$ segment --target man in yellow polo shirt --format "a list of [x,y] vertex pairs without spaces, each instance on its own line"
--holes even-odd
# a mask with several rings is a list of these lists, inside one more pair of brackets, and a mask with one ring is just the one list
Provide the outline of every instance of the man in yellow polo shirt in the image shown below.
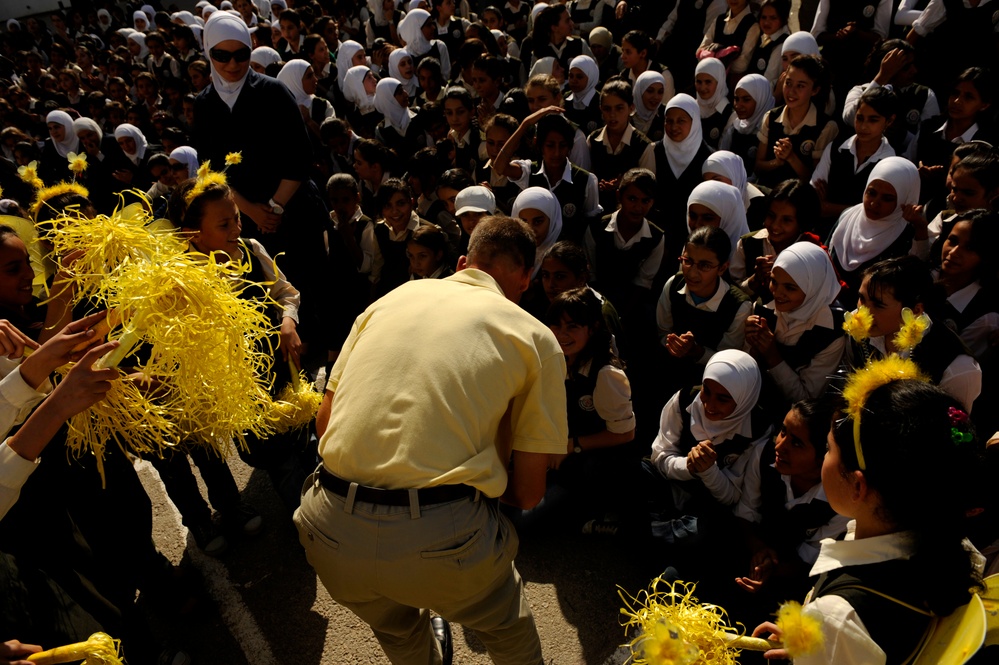
[[387,294],[358,317],[332,370],[317,421],[323,465],[310,479],[294,517],[307,558],[334,599],[368,622],[393,665],[448,663],[432,630],[428,608],[475,631],[497,665],[542,665],[540,639],[514,561],[519,541],[509,521],[499,513],[496,498],[522,508],[534,507],[544,494],[549,455],[564,454],[568,440],[564,383],[565,365],[560,346],[550,330],[515,304],[528,286],[536,248],[533,233],[522,221],[493,216],[477,224],[457,273],[443,280],[413,280]]

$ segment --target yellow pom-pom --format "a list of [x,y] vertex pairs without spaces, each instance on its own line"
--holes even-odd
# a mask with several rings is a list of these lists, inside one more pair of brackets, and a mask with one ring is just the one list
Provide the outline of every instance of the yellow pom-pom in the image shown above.
[[241,164],[242,160],[241,152],[235,152],[231,153],[228,153],[225,158],[225,164],[228,166]]
[[843,330],[852,338],[856,341],[860,342],[870,337],[870,330],[873,324],[873,318],[868,308],[862,305],[858,307],[856,312],[846,312],[844,315]]
[[661,621],[652,626],[650,630],[644,634],[641,640],[636,645],[639,651],[642,662],[652,665],[692,665],[698,661],[700,652],[696,647],[683,641],[678,628],[668,621]]
[[185,194],[185,201],[189,205],[211,185],[220,185],[225,186],[228,182],[223,172],[216,172],[211,170],[210,165],[210,161],[207,161],[198,168],[195,185]]
[[911,353],[914,348],[921,342],[930,324],[930,318],[924,313],[917,316],[908,308],[903,308],[902,313],[903,325],[895,336],[893,342],[897,350],[901,353]]
[[70,151],[67,156],[70,171],[77,175],[81,174],[88,168],[87,157],[85,153],[78,154]]
[[18,174],[21,179],[37,190],[43,189],[44,184],[37,172],[37,161],[33,160],[27,164],[18,168]]
[[120,653],[120,640],[116,640],[104,633],[99,632],[91,635],[87,641],[60,647],[33,654],[27,657],[27,661],[41,665],[53,665],[64,663],[83,661],[82,665],[123,665]]
[[870,394],[878,388],[891,382],[906,379],[929,380],[912,360],[890,355],[880,360],[874,361],[864,367],[853,372],[849,377],[842,393],[843,397],[847,403],[847,413],[855,419],[859,417]]
[[781,604],[777,616],[777,626],[782,631],[781,640],[783,645],[788,654],[793,658],[812,654],[823,647],[824,639],[821,620],[803,612],[801,604],[792,601]]

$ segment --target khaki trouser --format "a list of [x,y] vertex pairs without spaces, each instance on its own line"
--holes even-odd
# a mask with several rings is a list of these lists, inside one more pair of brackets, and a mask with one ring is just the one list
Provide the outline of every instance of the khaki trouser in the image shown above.
[[475,631],[496,665],[539,665],[543,664],[539,635],[519,576],[513,562],[519,541],[509,521],[499,513],[495,501],[467,498],[435,505],[397,507],[350,501],[324,489],[313,474],[304,486],[301,506],[293,517],[308,559],[333,599],[368,623],[393,665],[441,665],[441,650],[431,631],[429,610]]

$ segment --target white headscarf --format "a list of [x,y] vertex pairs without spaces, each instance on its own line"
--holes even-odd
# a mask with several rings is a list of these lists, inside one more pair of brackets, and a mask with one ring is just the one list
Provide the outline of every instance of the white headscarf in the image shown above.
[[770,82],[763,76],[759,74],[750,74],[741,78],[736,86],[736,90],[743,89],[756,101],[756,107],[752,115],[744,120],[736,117],[733,123],[733,130],[744,135],[757,134],[764,114],[776,105]]
[[550,223],[547,235],[541,243],[537,246],[535,263],[531,273],[532,280],[540,269],[544,256],[553,245],[558,241],[563,225],[561,206],[552,192],[546,188],[538,187],[529,187],[521,192],[515,199],[512,209],[512,216],[518,218],[521,211],[528,209],[536,209],[548,216]]
[[229,0],[222,0],[219,9],[225,11],[234,9],[232,2]]
[[302,84],[302,80],[306,72],[311,66],[307,61],[299,59],[293,59],[284,65],[277,76],[277,80],[283,83],[288,88],[295,100],[296,104],[310,108],[313,100],[313,96],[305,92]]
[[587,86],[578,94],[574,93],[572,102],[574,107],[578,109],[585,109],[590,102],[596,91],[596,87],[599,82],[599,67],[596,62],[592,57],[585,55],[581,55],[572,59],[569,64],[569,69],[578,68],[586,75],[588,79]]
[[528,77],[529,79],[539,74],[545,74],[552,75],[553,70],[556,59],[552,56],[547,56],[537,60],[530,70]]
[[404,136],[411,121],[415,114],[407,107],[402,107],[394,97],[396,89],[401,85],[400,81],[394,78],[384,78],[377,83],[374,104],[376,110],[384,116],[385,123]]
[[694,159],[702,144],[702,129],[698,103],[690,96],[679,92],[666,105],[666,112],[673,108],[678,108],[684,111],[691,119],[691,129],[687,137],[678,143],[673,141],[665,133],[662,140],[668,162],[675,177],[679,177]]
[[782,55],[786,53],[796,53],[800,55],[820,55],[819,46],[815,37],[806,31],[800,31],[791,34],[783,43],[781,51]]
[[647,70],[640,75],[636,80],[633,93],[634,97],[635,115],[644,126],[647,126],[654,118],[659,109],[658,108],[651,110],[647,109],[642,99],[645,91],[655,83],[663,84],[664,96],[666,91],[666,80],[660,72],[652,70]]
[[99,141],[103,140],[103,131],[98,123],[90,118],[83,117],[73,120],[73,129],[78,137],[81,131],[92,131],[98,134]]
[[182,146],[173,150],[169,155],[169,159],[174,160],[183,164],[188,168],[188,178],[196,178],[199,162],[197,152],[193,147],[187,146]]
[[46,117],[46,124],[51,123],[56,123],[60,125],[64,128],[64,137],[62,141],[57,143],[53,139],[53,144],[58,154],[62,157],[66,157],[71,152],[79,152],[79,140],[75,131],[73,120],[69,114],[63,111],[56,110],[49,113]]
[[235,40],[240,42],[248,48],[252,49],[252,42],[248,27],[240,17],[221,11],[212,14],[205,24],[203,39],[205,56],[211,66],[211,75],[213,86],[216,92],[227,106],[232,109],[249,74],[249,68],[243,78],[236,82],[229,83],[216,72],[210,56],[210,50],[220,43],[229,40]]
[[398,80],[411,98],[416,96],[419,90],[417,78],[414,74],[407,79],[401,74],[399,65],[403,59],[408,58],[412,61],[412,57],[406,49],[396,49],[391,52],[388,61],[388,66],[389,76]]
[[[137,10],[133,12],[133,29],[138,30],[136,31],[144,32],[149,29],[150,19],[143,10]],[[138,21],[143,21],[146,27],[142,29],[139,28]]]
[[[105,31],[109,29],[112,24],[112,18],[109,11],[105,9],[99,9],[97,13],[99,25]],[[8,30],[9,28],[9,22],[8,24]]]
[[[374,19],[376,25],[381,26],[389,25],[392,17],[385,17],[383,9],[383,2],[380,0],[367,0],[368,11]],[[397,8],[399,4],[399,0],[393,0],[394,8]]]
[[741,192],[744,204],[748,206],[750,199],[750,194],[748,186],[748,179],[743,159],[737,155],[727,150],[719,150],[708,156],[701,168],[702,174],[711,173],[717,173],[732,181],[732,185]]
[[[733,253],[736,249],[739,239],[749,232],[746,216],[746,212],[741,192],[733,186],[717,181],[706,181],[697,185],[688,197],[687,207],[693,204],[699,204],[708,208],[721,218],[720,227],[730,239]],[[692,232],[688,218],[688,232]]]
[[375,104],[374,95],[370,95],[366,92],[363,82],[366,75],[371,72],[370,68],[365,65],[359,65],[350,68],[347,73],[343,93],[346,99],[354,104],[360,112],[365,113],[369,112],[374,109]]
[[200,48],[203,48],[203,33],[204,29],[202,25],[196,24],[190,26],[191,29],[195,36],[197,43]]
[[196,23],[194,15],[190,12],[185,10],[178,12],[177,17],[183,24],[189,26]]
[[832,314],[829,307],[837,298],[842,288],[831,261],[826,251],[814,243],[805,241],[794,243],[777,256],[773,267],[783,269],[797,285],[805,295],[805,301],[797,308],[789,312],[777,312],[777,324],[775,332],[778,341],[785,344],[795,344],[804,332],[816,325],[833,328]]
[[143,158],[148,144],[144,135],[138,127],[127,123],[123,123],[116,128],[114,132],[115,139],[126,138],[132,138],[136,146],[136,154],[123,153],[136,165]]
[[201,18],[207,22],[211,15],[219,11],[218,8],[213,5],[208,5],[202,10],[202,14]]
[[841,266],[851,272],[881,254],[902,234],[908,223],[902,217],[902,206],[916,203],[919,197],[920,183],[918,171],[912,163],[903,157],[892,156],[883,159],[876,164],[866,181],[868,185],[875,180],[881,180],[893,186],[897,196],[897,207],[887,216],[878,220],[871,220],[866,214],[862,203],[850,207],[842,213],[835,227],[829,244]]
[[143,60],[149,55],[149,51],[145,43],[145,35],[141,32],[136,31],[131,33],[127,36],[127,40],[137,43],[140,47],[140,54],[137,56],[139,60]]
[[689,406],[691,434],[697,441],[709,440],[716,444],[723,442],[737,435],[748,437],[752,434],[751,420],[752,412],[757,403],[762,386],[762,380],[759,368],[755,360],[748,354],[740,350],[730,349],[714,353],[705,366],[703,380],[711,380],[717,382],[729,392],[735,402],[735,409],[731,415],[721,420],[711,420],[706,417],[700,392]]
[[406,50],[415,58],[421,56],[431,49],[431,44],[422,33],[422,27],[431,16],[426,10],[417,8],[410,11],[397,26],[397,33],[404,43]]
[[716,58],[706,58],[698,62],[695,71],[695,77],[700,74],[706,74],[714,78],[717,83],[715,93],[707,100],[697,97],[697,102],[700,108],[700,114],[702,118],[706,118],[717,112],[723,111],[728,102],[728,91],[725,68],[721,61]]
[[153,23],[155,15],[155,10],[152,6],[148,4],[141,5],[141,10],[146,14],[150,23]]
[[353,67],[352,60],[356,53],[365,50],[363,46],[355,41],[350,40],[341,42],[337,50],[337,57],[336,61],[338,84],[342,93],[345,91],[345,81],[348,70]]
[[250,61],[259,65],[265,68],[273,64],[280,62],[280,54],[274,49],[270,47],[263,46],[252,49]]

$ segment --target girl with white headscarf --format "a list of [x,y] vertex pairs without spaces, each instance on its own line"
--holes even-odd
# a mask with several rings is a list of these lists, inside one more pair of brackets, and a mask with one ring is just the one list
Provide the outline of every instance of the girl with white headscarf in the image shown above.
[[374,92],[368,90],[371,84],[366,84],[366,80],[372,80],[376,77],[369,67],[365,65],[350,67],[345,78],[344,97],[355,106],[362,115],[370,113],[375,111],[375,99]]
[[398,24],[404,16],[403,12],[399,11],[400,0],[392,0],[392,11],[387,15],[384,8],[387,0],[367,0],[367,7],[370,17],[365,23],[365,35],[368,48],[372,47],[376,39],[381,38],[392,44],[398,43]]
[[841,286],[828,254],[818,245],[806,241],[795,243],[778,255],[772,270],[770,287],[775,299],[765,307],[757,307],[757,313],[747,319],[746,328],[747,346],[779,388],[785,401],[792,403],[821,396],[841,361],[846,342],[842,328],[842,319],[831,309],[840,294]]
[[[856,295],[864,269],[880,260],[908,254],[928,255],[925,223],[917,231],[904,217],[904,207],[916,204],[919,198],[920,182],[918,171],[914,165],[905,158],[893,156],[879,161],[868,177],[863,202],[846,209],[839,218],[830,236],[829,245],[834,264],[840,276],[847,284],[850,296],[845,296],[847,303]],[[894,201],[886,201],[881,197],[894,195]],[[917,233],[924,237],[917,239]]]
[[[145,66],[145,61],[149,54],[149,50],[145,44],[145,35],[140,32],[136,31],[128,34],[127,39],[129,50],[133,57],[133,63]],[[133,45],[138,47],[134,49]]]
[[430,13],[423,9],[414,9],[408,13],[398,26],[398,34],[414,61],[414,67],[418,67],[419,61],[426,57],[432,57],[440,61],[443,75],[445,80],[450,80],[451,64],[448,50],[444,43],[436,39],[430,40],[423,31],[424,27],[431,18]]
[[98,22],[98,26],[104,35],[111,30],[113,21],[110,12],[105,9],[99,9],[97,12]]
[[662,139],[665,113],[665,102],[671,99],[674,93],[661,73],[653,70],[645,71],[637,78],[633,89],[635,112],[632,118],[632,123],[636,129],[646,135],[653,143]]
[[[742,195],[740,191],[731,185],[718,181],[706,181],[696,186],[690,194],[687,203],[689,213],[692,206],[698,205],[708,209],[721,220],[717,226],[724,231],[731,241],[731,246],[734,251],[740,238],[749,232]],[[702,224],[693,225],[688,213],[688,231],[692,232]]]
[[39,168],[39,176],[48,186],[64,180],[69,181],[73,180],[73,174],[69,171],[67,158],[70,153],[79,153],[83,151],[73,125],[73,119],[64,111],[56,110],[47,114],[46,121],[49,137],[45,139],[41,154]]
[[[740,350],[731,349],[715,353],[704,367],[702,389],[692,400],[688,390],[681,389],[668,401],[661,414],[659,434],[652,445],[651,462],[662,477],[670,481],[675,507],[682,509],[691,496],[679,486],[682,482],[701,481],[716,503],[726,506],[734,505],[741,496],[742,481],[756,447],[766,445],[772,428],[756,407],[763,386],[758,364],[750,355]],[[719,395],[729,398],[724,406],[718,399]]]
[[285,64],[277,75],[277,80],[281,82],[288,88],[299,107],[311,112],[314,95],[307,92],[303,86],[303,80],[311,66],[306,60],[295,59]]
[[133,30],[144,33],[149,30],[149,24],[151,19],[141,10],[137,10],[133,12]]
[[263,46],[252,49],[250,60],[251,66],[257,73],[266,75],[266,70],[269,66],[280,62],[280,55],[274,48]]
[[[600,97],[596,90],[599,80],[599,68],[596,62],[592,57],[585,55],[580,55],[570,61],[567,79],[569,89],[573,91],[565,98],[565,116],[582,130],[587,136],[602,125],[602,117],[600,109]],[[581,80],[581,76],[586,78],[585,82]]]
[[[406,49],[396,49],[391,52],[388,61],[388,66],[389,76],[399,81],[409,96],[411,100],[418,96],[420,91],[418,82],[412,57]],[[405,76],[402,70],[404,67],[409,73],[409,77]],[[408,66],[405,64],[408,58]]]
[[545,255],[552,246],[558,241],[563,225],[561,206],[553,193],[546,188],[538,187],[528,187],[521,192],[514,201],[511,215],[528,223],[535,233],[537,246],[535,263],[530,273],[533,280],[539,271]]
[[[377,125],[374,138],[395,151],[400,155],[412,155],[420,146],[417,139],[422,137],[418,136],[419,132],[407,133],[412,120],[417,116],[416,112],[410,109],[408,96],[399,80],[391,77],[382,79],[377,83],[374,104],[375,108],[383,117],[382,121]],[[405,96],[404,100],[396,95],[400,93]]]
[[725,68],[721,61],[716,58],[706,58],[698,62],[695,71],[695,87],[697,91],[697,100],[705,142],[713,148],[717,146],[731,116],[732,107],[728,100],[728,91]]
[[139,165],[145,156],[146,149],[148,145],[147,139],[139,128],[128,123],[124,123],[115,128],[114,135],[127,158],[135,165]]
[[755,185],[749,183],[744,163],[740,157],[728,150],[718,150],[710,155],[702,165],[702,174],[705,180],[717,180],[733,186],[740,191],[746,211],[747,223],[752,229],[761,229],[769,206],[765,196]]
[[727,126],[719,143],[719,149],[732,151],[743,159],[747,173],[755,169],[756,153],[759,141],[757,135],[763,118],[767,111],[774,107],[775,102],[770,82],[760,74],[750,74],[741,78],[735,87],[734,107]]
[[186,167],[186,178],[192,178],[196,177],[199,166],[197,151],[193,148],[189,146],[182,146],[173,150],[169,155],[169,159],[172,165],[182,165]]
[[364,47],[356,41],[349,40],[341,42],[337,50],[337,57],[336,61],[337,73],[337,82],[341,91],[345,91],[345,82],[347,73],[351,67],[362,65],[366,63],[360,61],[362,56],[357,55],[364,53]]

